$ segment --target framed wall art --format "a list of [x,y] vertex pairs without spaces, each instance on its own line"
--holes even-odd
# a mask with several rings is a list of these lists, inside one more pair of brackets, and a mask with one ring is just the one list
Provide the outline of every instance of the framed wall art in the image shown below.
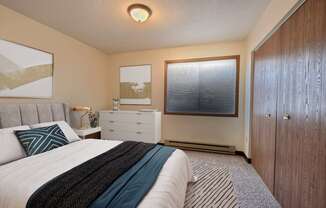
[[138,66],[126,66],[120,67],[120,104],[125,105],[151,105],[151,65],[140,65]]
[[0,40],[0,97],[12,97],[35,98],[51,98],[53,91],[53,54],[48,52],[33,48],[20,44],[1,39]]

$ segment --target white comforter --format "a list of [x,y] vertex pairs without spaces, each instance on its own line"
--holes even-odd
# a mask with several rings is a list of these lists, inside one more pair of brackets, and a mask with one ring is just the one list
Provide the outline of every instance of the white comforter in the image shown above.
[[[73,143],[53,150],[48,152],[26,158],[0,166],[0,208],[25,208],[29,197],[40,187],[47,182],[55,177],[92,158],[112,148],[121,143],[120,141],[98,140],[92,140],[88,139]],[[162,169],[157,180],[149,192],[144,198],[138,207],[145,208],[182,208],[184,203],[187,184],[192,178],[191,166],[184,152],[180,150],[176,150],[170,157],[165,164]]]

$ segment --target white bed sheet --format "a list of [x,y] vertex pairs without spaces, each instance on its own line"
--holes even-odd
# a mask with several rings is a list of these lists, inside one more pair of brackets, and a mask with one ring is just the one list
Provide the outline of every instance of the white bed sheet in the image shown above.
[[[53,150],[48,152],[18,160],[5,165],[0,166],[0,208],[25,208],[29,198],[37,189],[50,180],[59,175],[98,155],[103,153],[121,143],[120,141],[100,140],[87,139],[70,144]],[[154,185],[141,202],[138,207],[145,208],[179,208],[183,207],[187,185],[192,179],[192,172],[190,164],[187,157],[184,152],[180,150],[176,150],[167,161],[163,167]]]

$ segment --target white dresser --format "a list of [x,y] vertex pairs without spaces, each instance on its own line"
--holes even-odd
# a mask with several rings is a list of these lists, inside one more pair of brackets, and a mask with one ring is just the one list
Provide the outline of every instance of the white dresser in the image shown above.
[[152,112],[130,111],[99,111],[99,124],[102,130],[101,133],[101,139],[120,140],[126,140],[141,141],[149,143],[158,143],[161,138],[161,112]]

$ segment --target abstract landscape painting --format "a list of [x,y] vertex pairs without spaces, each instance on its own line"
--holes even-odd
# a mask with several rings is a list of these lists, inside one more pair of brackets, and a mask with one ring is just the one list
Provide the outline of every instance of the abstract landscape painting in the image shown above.
[[141,66],[132,66],[120,67],[120,103],[122,104],[151,105],[151,65],[143,65]]
[[52,97],[53,69],[53,54],[8,41],[0,39],[0,97],[15,97],[38,98],[48,98]]

